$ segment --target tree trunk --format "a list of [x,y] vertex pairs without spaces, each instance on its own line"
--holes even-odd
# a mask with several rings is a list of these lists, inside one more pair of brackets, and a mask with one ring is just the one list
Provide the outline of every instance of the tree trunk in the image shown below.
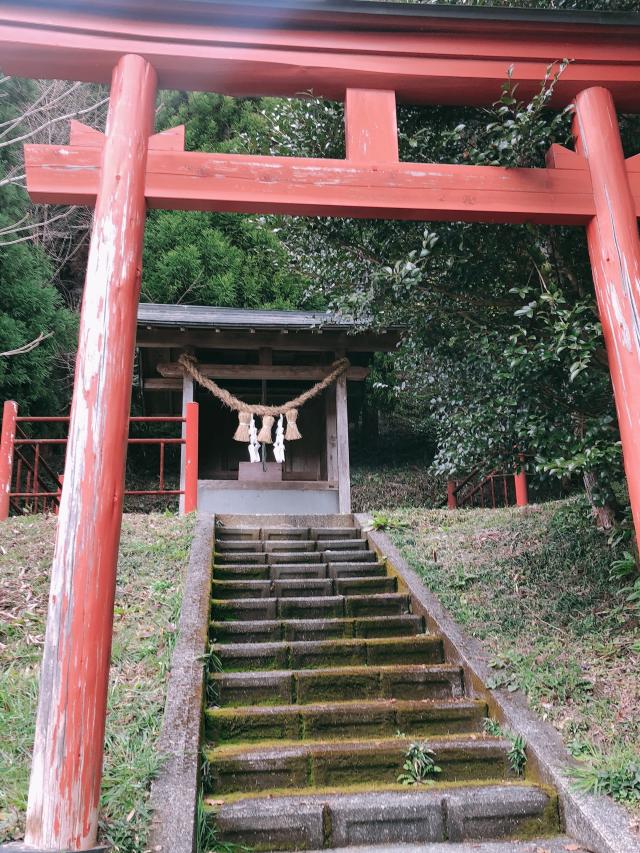
[[594,491],[596,491],[596,475],[592,472],[585,472],[583,475],[584,484],[586,493],[592,508],[592,512],[596,525],[599,529],[607,531],[613,528],[618,516],[619,508],[616,499],[608,488],[608,497],[604,504],[597,503],[594,499]]

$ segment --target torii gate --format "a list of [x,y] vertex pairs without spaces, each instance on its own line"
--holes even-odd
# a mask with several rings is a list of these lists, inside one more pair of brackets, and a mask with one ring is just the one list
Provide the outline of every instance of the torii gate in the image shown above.
[[[84,295],[66,467],[54,560],[25,840],[38,850],[88,850],[96,841],[114,595],[145,207],[203,210],[509,223],[530,222],[585,226],[613,383],[636,532],[640,533],[640,245],[636,220],[640,212],[640,156],[624,160],[615,109],[640,112],[640,15],[599,15],[318,0],[207,0],[142,0],[130,5],[120,0],[50,0],[45,4],[23,0],[20,5],[0,2],[0,55],[4,72],[35,77],[112,82],[106,136],[74,123],[69,146],[26,146],[28,189],[34,201],[96,205]],[[396,102],[473,105],[492,104],[511,64],[522,98],[537,91],[548,64],[567,56],[572,62],[556,86],[554,106],[575,102],[576,153],[554,145],[546,169],[520,169],[398,162]],[[346,103],[346,160],[316,160],[183,152],[181,129],[152,136],[156,86],[244,95],[298,96],[302,90]]]

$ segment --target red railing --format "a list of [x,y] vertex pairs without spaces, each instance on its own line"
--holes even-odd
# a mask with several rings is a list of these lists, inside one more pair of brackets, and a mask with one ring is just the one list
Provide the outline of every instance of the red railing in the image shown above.
[[[3,410],[2,430],[0,438],[0,521],[7,518],[11,510],[19,514],[58,510],[62,487],[63,477],[47,457],[50,448],[66,448],[67,437],[35,437],[25,432],[25,427],[61,425],[68,426],[69,417],[37,417],[19,416],[17,403],[6,400]],[[188,403],[184,417],[130,417],[130,424],[182,424],[181,437],[129,437],[128,445],[150,445],[159,447],[159,476],[157,489],[125,489],[125,496],[180,496],[182,512],[188,513],[197,509],[198,443],[198,403]],[[181,480],[179,489],[166,487],[166,447],[181,446]]]
[[526,506],[528,502],[528,491],[526,473],[523,466],[518,472],[502,472],[495,469],[488,474],[481,474],[480,469],[476,469],[461,481],[453,480],[448,481],[447,500],[448,509],[454,509],[466,507],[478,507],[493,508],[513,506]]

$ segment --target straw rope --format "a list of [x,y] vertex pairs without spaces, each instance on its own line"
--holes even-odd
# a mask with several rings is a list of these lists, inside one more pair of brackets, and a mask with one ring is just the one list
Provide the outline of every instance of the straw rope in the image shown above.
[[351,366],[347,358],[340,359],[333,363],[331,372],[323,379],[306,391],[281,406],[271,406],[259,404],[248,404],[221,387],[214,381],[203,374],[199,369],[196,359],[188,353],[182,353],[177,361],[193,379],[210,392],[229,408],[238,412],[244,412],[256,415],[277,417],[300,407],[305,403],[318,395],[331,385]]

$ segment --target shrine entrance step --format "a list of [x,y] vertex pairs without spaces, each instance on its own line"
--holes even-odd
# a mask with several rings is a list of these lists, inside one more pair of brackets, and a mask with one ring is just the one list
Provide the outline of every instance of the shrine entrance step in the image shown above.
[[[448,656],[443,638],[428,630],[423,617],[413,612],[412,598],[401,577],[391,571],[350,516],[341,516],[339,526],[316,526],[294,515],[271,525],[264,518],[234,517],[233,526],[217,522],[214,551],[210,631],[211,656],[218,666],[208,676],[202,787],[206,811],[220,844],[237,844],[257,851],[313,850],[432,850],[447,853],[561,850],[564,841],[556,791],[514,770],[513,743],[505,733],[487,734],[488,703],[473,691],[467,672]],[[413,743],[419,745],[414,770],[406,766]],[[430,761],[439,769],[428,773]]]

